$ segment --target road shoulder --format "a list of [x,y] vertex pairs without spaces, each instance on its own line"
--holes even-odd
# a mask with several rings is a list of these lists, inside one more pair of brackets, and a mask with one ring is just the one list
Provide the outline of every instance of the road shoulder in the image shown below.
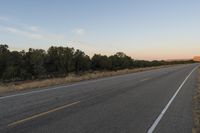
[[199,133],[200,131],[200,69],[199,67],[198,72],[197,84],[196,88],[195,93],[193,97],[193,113],[194,127],[192,129],[192,133]]

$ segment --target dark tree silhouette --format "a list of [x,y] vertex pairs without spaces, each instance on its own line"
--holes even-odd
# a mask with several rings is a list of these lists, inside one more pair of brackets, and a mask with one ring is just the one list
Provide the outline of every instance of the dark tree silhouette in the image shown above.
[[109,70],[117,70],[131,68],[149,67],[153,66],[168,65],[175,64],[194,63],[194,60],[182,61],[172,61],[168,62],[164,61],[158,61],[156,60],[152,61],[138,60],[134,60],[122,52],[117,52],[116,54],[109,56],[99,54],[95,54],[90,60],[90,57],[80,50],[74,50],[74,48],[64,47],[59,47],[51,46],[47,51],[40,49],[34,49],[30,48],[27,52],[23,51],[11,51],[8,49],[8,45],[4,44],[0,44],[0,81],[3,82],[19,81],[20,80],[35,79],[55,77],[60,77],[65,76],[73,72],[77,74],[90,70],[90,71],[95,70],[100,70],[100,71],[104,70],[108,71]]

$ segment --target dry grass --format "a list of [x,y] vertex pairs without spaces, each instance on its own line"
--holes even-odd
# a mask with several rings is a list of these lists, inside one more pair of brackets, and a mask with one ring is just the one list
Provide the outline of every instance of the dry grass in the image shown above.
[[193,114],[194,126],[192,130],[192,133],[200,133],[200,67],[198,70],[198,81],[197,88],[195,94],[193,98]]
[[116,75],[120,75],[137,72],[144,71],[161,68],[168,67],[169,67],[169,65],[167,66],[151,67],[143,68],[131,69],[127,69],[116,71],[111,71],[97,72],[99,71],[84,74],[80,76],[74,75],[73,74],[63,78],[58,78],[50,79],[38,80],[28,81],[12,83],[4,84],[0,85],[0,93],[4,93],[8,92],[17,91],[28,89],[40,88],[44,87],[57,85],[71,83],[85,80],[94,79],[105,77],[116,76]]

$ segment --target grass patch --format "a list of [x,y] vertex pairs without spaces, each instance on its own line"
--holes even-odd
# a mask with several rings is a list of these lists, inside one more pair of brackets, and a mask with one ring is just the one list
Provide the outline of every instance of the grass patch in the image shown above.
[[57,85],[66,84],[81,81],[87,80],[100,78],[113,76],[126,74],[130,73],[134,73],[137,72],[150,70],[155,69],[163,68],[171,66],[172,65],[168,65],[168,66],[148,67],[144,68],[128,69],[121,70],[115,71],[105,71],[101,72],[97,71],[83,74],[84,75],[76,75],[72,74],[66,77],[62,78],[45,79],[41,80],[35,80],[27,81],[17,82],[2,84],[0,86],[0,93],[5,93],[9,92],[18,91],[29,89],[33,89],[45,87]]
[[200,133],[200,67],[198,70],[198,77],[197,81],[198,80],[197,84],[197,88],[194,96],[193,97],[193,114],[194,126],[192,130],[192,133]]

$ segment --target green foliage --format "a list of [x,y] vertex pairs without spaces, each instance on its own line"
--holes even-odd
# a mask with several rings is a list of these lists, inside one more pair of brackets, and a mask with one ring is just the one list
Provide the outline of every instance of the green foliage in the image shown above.
[[5,80],[10,80],[8,79],[15,80],[16,80],[22,76],[23,66],[22,67],[23,61],[23,56],[22,52],[12,51],[13,52],[9,52],[8,56],[6,57],[7,59],[6,66],[7,66],[4,72],[3,71],[3,76],[1,77]]
[[46,52],[44,50],[40,49],[34,49],[30,48],[28,52],[25,55],[25,65],[28,75],[32,75],[33,77],[31,78],[38,78],[43,76],[44,74],[45,76],[46,70],[44,66],[44,61],[46,54]]
[[80,50],[74,50],[74,48],[64,47],[59,47],[51,46],[47,51],[40,49],[34,49],[30,48],[27,52],[23,51],[17,52],[19,51],[9,51],[8,46],[4,44],[0,44],[0,81],[7,82],[23,80],[44,78],[65,76],[71,72],[80,73],[90,70],[116,70],[130,68],[135,68],[155,66],[175,64],[192,63],[195,62],[191,60],[187,61],[170,61],[172,62],[161,61],[153,60],[155,61],[134,60],[122,52],[119,52],[113,55],[109,56],[99,54],[95,54],[90,60],[90,57]]
[[0,45],[0,78],[2,78],[4,72],[5,72],[7,65],[8,58],[10,53],[8,49],[8,45],[2,45],[4,44]]
[[103,56],[99,54],[95,54],[92,58],[91,60],[92,64],[91,68],[94,70],[110,70],[112,67],[112,63],[110,59],[105,55],[103,55]]
[[74,67],[73,64],[73,60],[74,50],[73,48],[63,47],[53,47],[53,46],[48,49],[47,58],[45,64],[47,70],[49,74],[52,74],[56,76],[57,75],[65,75],[72,71],[73,71]]
[[109,57],[112,63],[112,69],[117,70],[122,69],[129,68],[133,67],[133,59],[122,52],[120,52],[116,53],[116,54]]
[[79,50],[76,50],[75,54],[74,52],[74,57],[73,57],[75,72],[77,73],[86,71],[90,69],[90,64],[91,64],[89,56],[85,55],[85,53]]

